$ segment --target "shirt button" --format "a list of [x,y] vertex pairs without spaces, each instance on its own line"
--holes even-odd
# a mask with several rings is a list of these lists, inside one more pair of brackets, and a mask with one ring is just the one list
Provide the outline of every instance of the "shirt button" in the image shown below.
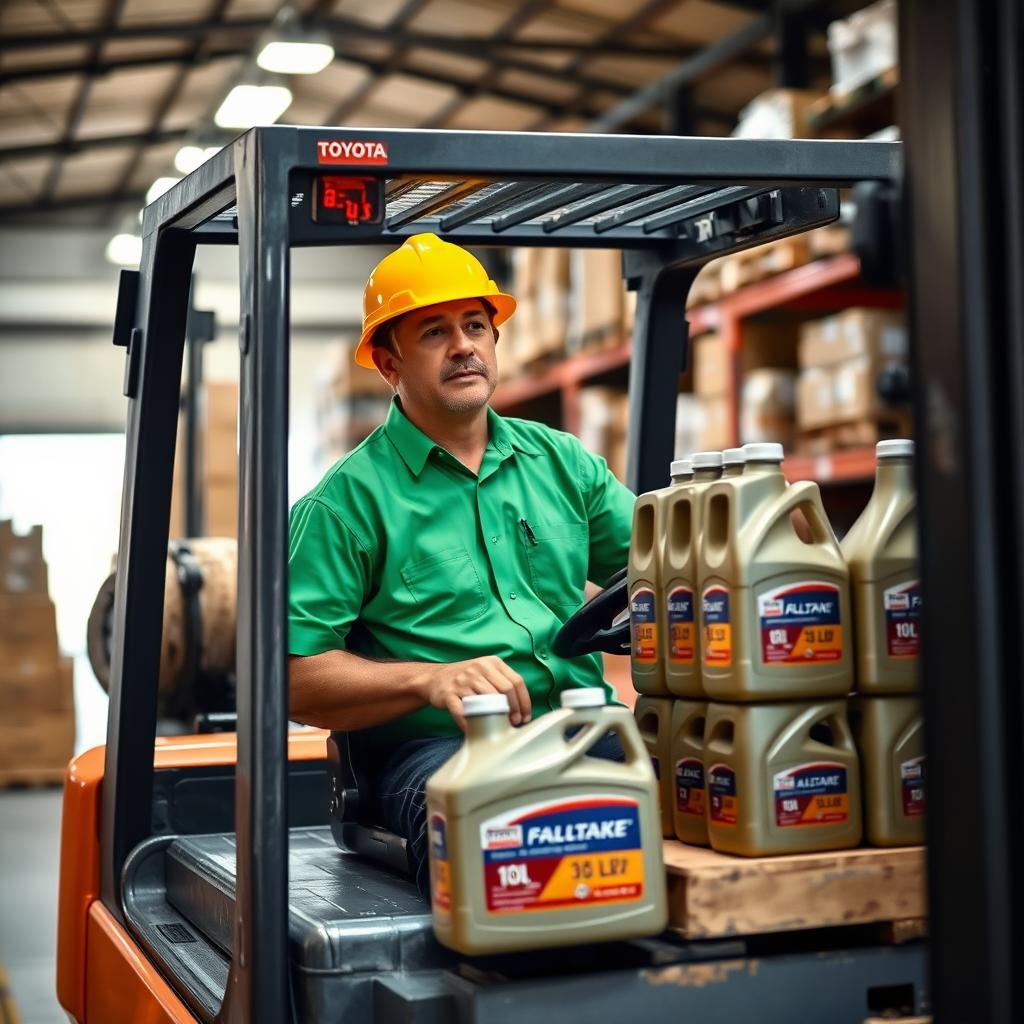
[[515,600],[517,597],[517,593],[513,590],[510,594],[510,599]]
[[546,660],[548,656],[548,653],[546,649],[540,649],[538,652],[539,657],[544,660]]
[[491,539],[492,543],[497,543],[498,541],[498,536],[492,536]]

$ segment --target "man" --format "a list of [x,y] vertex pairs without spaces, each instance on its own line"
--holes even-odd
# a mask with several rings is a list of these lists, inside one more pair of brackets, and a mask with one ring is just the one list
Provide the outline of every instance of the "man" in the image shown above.
[[[536,423],[499,417],[487,405],[496,386],[497,327],[513,313],[516,300],[499,290],[474,255],[431,234],[414,235],[375,268],[364,292],[364,322],[355,362],[378,370],[396,393],[387,421],[340,461],[292,510],[290,533],[290,714],[293,719],[333,730],[358,731],[360,756],[370,758],[380,823],[408,839],[420,891],[427,892],[424,790],[426,779],[458,748],[464,723],[461,702],[466,694],[506,693],[514,726],[558,707],[563,689],[604,685],[599,655],[563,660],[550,652],[558,627],[581,605],[585,580],[602,582],[627,562],[634,495],[611,475],[604,460],[587,452],[574,437]],[[622,750],[611,736],[591,752],[621,760]]]

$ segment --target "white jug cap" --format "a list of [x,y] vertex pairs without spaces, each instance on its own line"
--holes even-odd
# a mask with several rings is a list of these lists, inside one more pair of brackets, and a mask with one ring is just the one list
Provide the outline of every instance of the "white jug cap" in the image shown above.
[[470,695],[462,698],[463,713],[468,717],[472,717],[493,714],[509,714],[510,707],[507,695],[500,693],[489,693],[487,694]]
[[692,475],[693,471],[692,461],[689,459],[676,460],[671,463],[670,472],[672,477]]
[[606,706],[607,702],[605,691],[600,687],[591,686],[575,688],[563,691],[560,696],[561,707],[569,709],[581,709]]
[[747,458],[746,454],[743,448],[736,447],[732,448],[723,449],[722,456],[723,465],[740,465],[745,463]]
[[782,444],[774,442],[746,443],[742,449],[746,462],[782,462],[784,457],[784,450]]
[[719,451],[705,451],[691,454],[691,460],[694,470],[712,468],[720,468],[722,464],[722,453]]
[[876,454],[878,458],[907,457],[911,457],[914,455],[915,445],[913,440],[907,439],[891,439],[878,442],[876,446]]

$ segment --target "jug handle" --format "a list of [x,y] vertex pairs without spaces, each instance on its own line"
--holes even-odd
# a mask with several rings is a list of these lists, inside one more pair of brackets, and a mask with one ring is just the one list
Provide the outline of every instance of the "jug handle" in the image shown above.
[[624,707],[620,715],[617,710],[610,713],[608,708],[595,710],[593,719],[584,723],[580,732],[566,741],[574,760],[585,755],[600,739],[606,732],[613,732],[619,739],[626,756],[625,764],[629,764],[638,761],[648,761],[650,756],[640,736],[638,728],[629,728],[626,722],[633,725],[633,715]]
[[803,511],[812,532],[815,543],[835,542],[835,536],[830,523],[820,504],[820,492],[817,484],[811,481],[801,481],[790,486],[780,497],[776,506],[771,513],[773,524],[778,523],[784,512],[788,520],[788,513],[798,509]]

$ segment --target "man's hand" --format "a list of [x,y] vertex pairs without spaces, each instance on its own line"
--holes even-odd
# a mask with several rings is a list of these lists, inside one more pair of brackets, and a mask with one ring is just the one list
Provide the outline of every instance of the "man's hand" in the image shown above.
[[510,707],[510,721],[516,725],[530,720],[532,711],[530,697],[524,680],[497,656],[487,656],[464,661],[433,666],[424,683],[424,697],[430,705],[450,712],[461,730],[465,732],[465,719],[462,708],[462,697],[475,694],[500,693],[507,695]]

